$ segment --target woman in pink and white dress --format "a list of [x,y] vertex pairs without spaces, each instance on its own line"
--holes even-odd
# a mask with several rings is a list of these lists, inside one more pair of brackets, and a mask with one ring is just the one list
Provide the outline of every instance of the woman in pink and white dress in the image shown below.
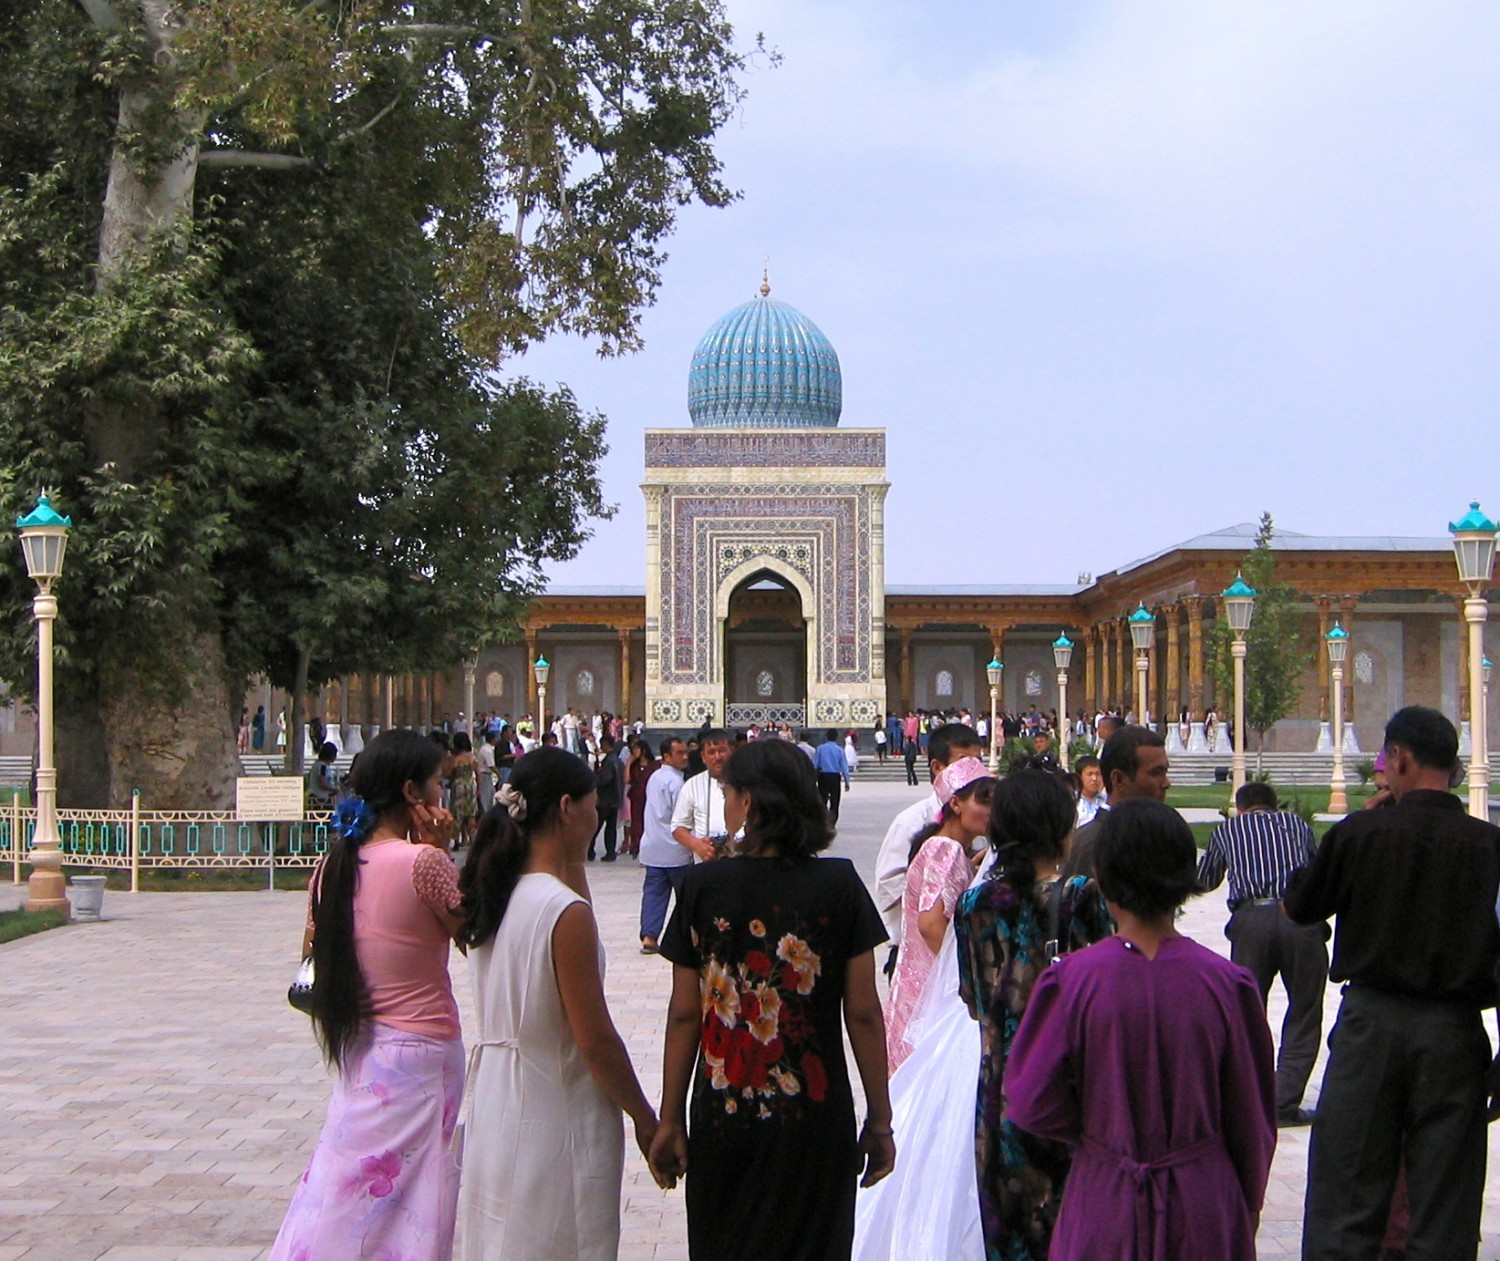
[[890,1070],[893,1074],[913,1049],[907,1031],[926,987],[961,896],[974,875],[973,855],[975,839],[986,836],[994,777],[980,760],[969,756],[953,763],[938,774],[933,787],[942,805],[940,820],[920,833],[913,841],[902,905],[901,947],[891,985],[886,1024],[887,1051]]

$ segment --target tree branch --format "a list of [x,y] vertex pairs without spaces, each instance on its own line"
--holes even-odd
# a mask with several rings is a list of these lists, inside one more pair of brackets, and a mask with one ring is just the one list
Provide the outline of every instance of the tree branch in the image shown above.
[[513,48],[521,47],[513,38],[501,36],[478,27],[460,24],[426,23],[400,23],[396,24],[382,24],[373,28],[373,33],[378,37],[392,36],[409,39],[433,39],[447,41],[484,41],[500,47]]
[[77,0],[81,7],[97,28],[110,31],[120,29],[120,20],[108,0]]
[[402,96],[398,94],[385,106],[363,124],[345,131],[335,138],[334,143],[338,143],[366,133],[374,127],[392,111],[400,102]]
[[232,149],[205,149],[199,153],[199,166],[207,168],[251,168],[269,170],[286,170],[307,168],[315,165],[311,159],[294,155],[247,151]]

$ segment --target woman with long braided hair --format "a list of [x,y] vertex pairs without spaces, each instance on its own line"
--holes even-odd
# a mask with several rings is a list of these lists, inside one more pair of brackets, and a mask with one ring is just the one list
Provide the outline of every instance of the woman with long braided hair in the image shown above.
[[441,805],[441,748],[413,731],[383,732],[366,746],[353,773],[352,793],[336,810],[337,838],[313,872],[303,950],[314,958],[311,1018],[324,1055],[338,1074],[323,1131],[270,1254],[272,1261],[398,1256],[413,1261],[445,1261],[451,1255],[459,1174],[449,1146],[462,1091],[464,1061],[457,1008],[448,978],[449,945],[458,922],[459,893],[448,848],[453,821]]

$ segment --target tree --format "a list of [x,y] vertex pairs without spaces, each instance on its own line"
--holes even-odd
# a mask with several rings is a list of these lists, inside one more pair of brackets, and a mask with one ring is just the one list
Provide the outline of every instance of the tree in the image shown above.
[[[197,805],[224,797],[234,770],[233,723],[245,673],[266,667],[281,684],[320,680],[356,660],[393,669],[461,642],[471,650],[535,588],[542,560],[570,556],[587,534],[586,519],[607,514],[595,476],[603,421],[580,416],[569,395],[491,377],[496,360],[558,330],[596,337],[607,354],[637,346],[639,309],[652,301],[678,206],[729,202],[710,143],[737,100],[743,60],[717,0],[436,0],[415,4],[381,0],[40,0],[0,16],[0,438],[12,460],[0,473],[0,507],[21,509],[44,486],[77,524],[61,592],[59,730],[62,784],[74,802],[122,801],[135,786],[157,807]],[[0,576],[0,674],[29,679],[25,581],[12,569]]]
[[[1257,733],[1257,772],[1266,730],[1293,711],[1301,690],[1300,677],[1314,656],[1302,646],[1296,591],[1275,579],[1274,522],[1268,511],[1261,518],[1253,550],[1244,557],[1240,570],[1246,583],[1256,591],[1254,614],[1246,638],[1245,679],[1245,726]],[[1211,657],[1217,693],[1221,696],[1233,696],[1232,637],[1222,612],[1210,631]]]

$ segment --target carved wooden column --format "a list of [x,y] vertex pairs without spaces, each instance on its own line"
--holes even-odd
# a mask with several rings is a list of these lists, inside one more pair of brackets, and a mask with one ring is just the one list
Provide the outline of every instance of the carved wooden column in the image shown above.
[[[1354,722],[1356,672],[1355,661],[1360,650],[1357,646],[1348,661],[1344,674],[1343,692],[1344,706],[1344,722],[1348,724]],[[1355,611],[1358,601],[1358,596],[1345,596],[1339,598],[1338,604],[1342,618],[1342,628],[1353,638],[1355,633],[1352,627]]]
[[1112,709],[1116,707],[1117,701],[1116,623],[1112,620],[1103,623],[1102,629],[1103,639],[1102,652],[1103,680],[1103,708]]
[[1181,709],[1181,684],[1180,629],[1182,606],[1177,602],[1164,607],[1163,612],[1166,619],[1166,661],[1161,720],[1164,724],[1178,722]]
[[1134,690],[1133,683],[1133,658],[1127,620],[1122,617],[1113,622],[1115,645],[1115,682],[1114,686],[1115,704],[1123,715],[1132,708]]
[[1334,602],[1332,597],[1318,595],[1314,600],[1318,618],[1318,640],[1317,649],[1319,690],[1318,705],[1319,722],[1326,722],[1330,720],[1329,708],[1330,702],[1331,670],[1327,649],[1327,637],[1332,625],[1331,613]]
[[632,631],[628,628],[616,628],[620,646],[620,697],[618,714],[628,724],[630,720],[631,672],[630,650]]
[[1204,597],[1200,595],[1190,595],[1183,598],[1188,620],[1189,652],[1189,710],[1194,721],[1201,720],[1204,708],[1205,686],[1205,665],[1203,631],[1203,609]]
[[912,628],[902,626],[899,630],[900,644],[900,687],[903,715],[914,710],[914,692],[912,672]]
[[1146,725],[1149,716],[1154,718],[1161,728],[1163,719],[1159,690],[1160,682],[1158,636],[1153,636],[1152,644],[1147,654],[1147,687],[1146,692],[1148,713],[1140,716],[1141,722]]
[[1092,625],[1084,629],[1082,635],[1084,651],[1084,691],[1083,702],[1086,713],[1090,719],[1097,709],[1097,683],[1095,662],[1096,632]]

